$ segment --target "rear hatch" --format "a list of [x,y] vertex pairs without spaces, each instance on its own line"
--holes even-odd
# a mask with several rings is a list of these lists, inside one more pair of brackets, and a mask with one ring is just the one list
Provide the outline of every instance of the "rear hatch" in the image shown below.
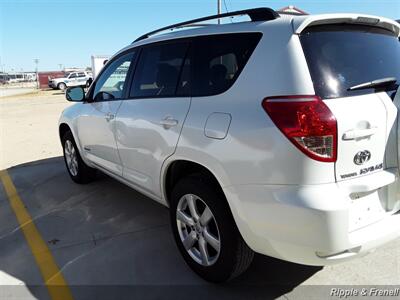
[[337,121],[337,160],[335,164],[335,174],[337,182],[371,174],[386,168],[385,159],[385,154],[390,132],[396,120],[397,109],[392,102],[400,75],[400,45],[397,35],[389,30],[372,26],[355,24],[326,24],[311,26],[304,29],[299,36],[307,62],[316,93],[331,110]]

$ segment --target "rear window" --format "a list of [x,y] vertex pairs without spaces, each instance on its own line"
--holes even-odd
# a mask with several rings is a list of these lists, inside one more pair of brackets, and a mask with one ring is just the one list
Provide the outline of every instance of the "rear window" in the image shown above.
[[194,39],[193,44],[194,71],[193,78],[192,96],[206,96],[220,94],[230,88],[238,77],[258,43],[261,37],[261,33],[242,33],[238,34],[216,35],[213,36],[201,37]]
[[323,98],[332,98],[352,96],[369,93],[373,93],[374,89],[348,91],[348,88],[363,83],[379,79],[390,77],[395,77],[399,82],[400,76],[400,43],[397,37],[391,32],[384,29],[369,26],[344,24],[342,25],[324,25],[311,27],[301,34],[300,39],[312,78],[316,94]]

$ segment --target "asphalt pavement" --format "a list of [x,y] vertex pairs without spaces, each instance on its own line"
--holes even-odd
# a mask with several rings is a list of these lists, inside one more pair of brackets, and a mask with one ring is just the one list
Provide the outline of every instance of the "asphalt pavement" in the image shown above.
[[[316,295],[329,297],[329,288],[318,285],[379,284],[400,284],[399,256],[400,240],[393,242],[365,257],[339,265],[322,268],[298,265],[258,255],[247,272],[231,282],[221,285],[209,284],[198,277],[186,266],[175,245],[171,234],[167,208],[104,175],[100,175],[95,182],[85,185],[77,185],[69,179],[61,156],[20,165],[9,169],[8,173],[26,210],[30,213],[32,219],[66,281],[75,299],[107,299],[111,295],[127,296],[132,295],[154,299],[169,295],[179,299],[187,293],[194,293],[194,298],[229,299],[266,299],[282,297],[286,299],[309,299]],[[19,283],[18,292],[28,292],[33,298],[42,299],[48,296],[39,268],[25,239],[3,187],[0,191],[0,246],[0,275],[0,284],[5,285]]]

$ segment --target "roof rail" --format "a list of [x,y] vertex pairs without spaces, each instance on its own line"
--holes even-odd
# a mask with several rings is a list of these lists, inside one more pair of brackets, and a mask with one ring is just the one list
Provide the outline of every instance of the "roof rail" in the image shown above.
[[184,27],[188,25],[202,26],[201,24],[194,24],[201,22],[209,20],[217,19],[235,16],[248,15],[253,22],[258,21],[267,21],[276,19],[280,17],[278,13],[272,9],[265,7],[257,8],[252,9],[242,10],[209,16],[195,19],[167,26],[150,32],[143,35],[136,39],[133,43],[147,38],[155,34],[169,29],[171,30]]

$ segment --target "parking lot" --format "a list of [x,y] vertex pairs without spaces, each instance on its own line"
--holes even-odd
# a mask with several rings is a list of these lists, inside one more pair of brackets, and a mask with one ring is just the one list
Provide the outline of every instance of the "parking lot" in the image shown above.
[[[117,294],[130,299],[133,295],[155,299],[171,294],[176,298],[216,298],[237,299],[245,297],[251,299],[283,298],[288,299],[311,299],[328,298],[330,289],[327,285],[400,285],[400,240],[396,240],[365,257],[346,263],[323,268],[298,265],[258,255],[247,272],[231,282],[221,285],[209,284],[200,279],[186,266],[175,245],[170,231],[168,213],[166,208],[129,188],[104,175],[99,176],[98,180],[88,185],[76,185],[70,179],[65,168],[58,136],[57,120],[62,110],[69,105],[62,92],[46,91],[20,96],[0,97],[0,170],[8,170],[1,173],[3,183],[0,188],[0,283],[3,287],[0,296],[34,299],[49,299],[50,286],[59,284],[58,278],[63,277],[65,285],[58,292],[66,299],[109,299]],[[20,214],[29,213],[29,221],[21,224]],[[36,229],[37,233],[28,240],[25,232]],[[6,177],[11,179],[6,185]],[[21,207],[15,207],[20,201]]]

